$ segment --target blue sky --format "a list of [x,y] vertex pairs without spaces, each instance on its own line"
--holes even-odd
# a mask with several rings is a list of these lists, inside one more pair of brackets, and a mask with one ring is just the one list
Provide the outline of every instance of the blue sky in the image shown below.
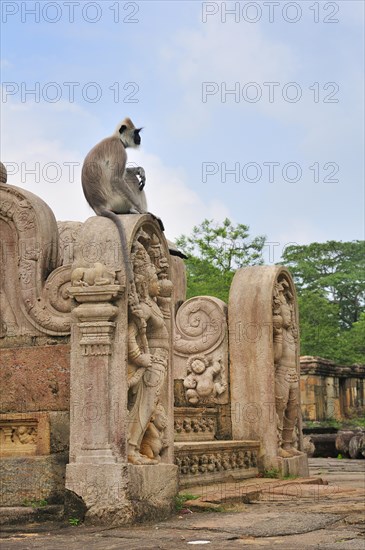
[[264,233],[276,252],[268,261],[279,261],[281,250],[290,242],[305,244],[315,241],[364,239],[364,83],[363,79],[364,9],[363,1],[233,2],[204,2],[195,1],[79,2],[2,2],[2,42],[1,55],[2,93],[1,160],[8,165],[10,183],[30,190],[48,203],[59,220],[84,220],[93,214],[82,195],[79,170],[87,153],[98,141],[111,134],[119,121],[129,115],[136,125],[144,126],[141,150],[131,152],[129,160],[145,167],[147,177],[146,191],[150,210],[163,218],[169,239],[188,232],[205,218],[229,219],[250,225],[252,236]]

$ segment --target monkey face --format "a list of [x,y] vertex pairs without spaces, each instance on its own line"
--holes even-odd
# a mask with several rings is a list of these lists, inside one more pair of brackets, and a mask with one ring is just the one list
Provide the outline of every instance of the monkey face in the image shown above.
[[141,128],[134,130],[134,144],[137,146],[139,146],[141,142],[141,138],[139,134],[139,132],[143,129]]
[[122,142],[125,148],[131,147],[135,148],[139,146],[141,142],[141,139],[139,134],[142,128],[136,128],[130,118],[125,118],[122,122],[117,128],[115,133],[119,138]]

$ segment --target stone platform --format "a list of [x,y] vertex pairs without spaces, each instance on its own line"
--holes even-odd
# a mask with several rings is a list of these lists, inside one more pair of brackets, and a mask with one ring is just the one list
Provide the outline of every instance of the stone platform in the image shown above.
[[[108,548],[117,548],[121,550],[143,549],[153,550],[157,548],[165,549],[184,550],[192,543],[200,548],[199,541],[203,541],[207,548],[223,550],[239,550],[243,548],[279,548],[283,550],[302,549],[311,550],[320,549],[362,550],[364,526],[364,491],[363,487],[365,460],[310,459],[311,480],[293,480],[285,481],[259,478],[243,481],[238,485],[255,489],[260,498],[252,504],[246,504],[244,500],[232,505],[219,499],[213,500],[222,509],[215,511],[206,510],[204,514],[198,513],[191,507],[179,511],[167,521],[157,521],[149,525],[106,529],[83,525],[70,525],[68,515],[64,520],[51,522],[14,525],[14,521],[20,512],[27,509],[8,509],[7,514],[8,521],[3,522],[0,544],[3,550],[41,549],[52,550],[71,547],[75,550],[104,550]],[[214,498],[211,484],[209,498]],[[190,488],[188,493],[199,494]],[[322,484],[321,478],[330,484]],[[228,497],[228,489],[224,496]]]

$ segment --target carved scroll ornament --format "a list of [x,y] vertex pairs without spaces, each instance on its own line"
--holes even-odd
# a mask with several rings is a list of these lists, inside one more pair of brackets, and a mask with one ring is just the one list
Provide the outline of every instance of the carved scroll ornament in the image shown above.
[[178,311],[176,318],[176,326],[174,346],[174,353],[178,355],[187,356],[194,354],[199,354],[216,349],[222,342],[225,336],[226,320],[224,314],[215,299],[208,297],[196,297],[188,300],[182,305]]
[[70,280],[70,266],[57,267],[58,249],[58,233],[56,221],[51,210],[40,198],[25,190],[2,183],[0,187],[0,218],[12,228],[16,248],[18,271],[18,279],[13,282],[17,285],[20,298],[20,307],[25,318],[39,331],[51,335],[67,335],[70,331],[70,318],[71,302],[66,290]]

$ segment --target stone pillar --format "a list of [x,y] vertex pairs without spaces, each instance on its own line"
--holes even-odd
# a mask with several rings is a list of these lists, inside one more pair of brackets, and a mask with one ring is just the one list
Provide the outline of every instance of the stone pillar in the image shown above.
[[71,278],[72,285],[68,290],[73,299],[71,340],[70,459],[66,473],[66,485],[71,506],[81,499],[86,510],[86,521],[96,524],[121,525],[166,514],[171,511],[177,488],[177,468],[173,463],[173,404],[172,349],[172,299],[173,285],[170,279],[169,256],[167,244],[156,222],[147,215],[126,215],[120,217],[129,245],[133,279],[128,281],[117,228],[112,221],[101,217],[93,217],[85,222],[80,238],[80,244]]
[[283,474],[308,475],[307,457],[301,451],[302,443],[299,378],[300,374],[299,357],[298,312],[294,284],[288,271],[280,266],[256,266],[238,270],[234,277],[230,291],[228,315],[229,319],[231,400],[232,404],[232,435],[234,439],[259,439],[261,443],[259,462],[261,469],[279,469]]
[[73,336],[73,342],[77,348],[72,350],[76,357],[78,367],[77,371],[72,373],[71,388],[71,402],[72,428],[70,446],[70,461],[77,463],[115,463],[112,447],[114,442],[116,453],[122,455],[122,449],[118,448],[113,422],[113,412],[110,404],[114,396],[110,394],[114,389],[109,387],[109,377],[111,365],[111,359],[115,328],[114,320],[118,313],[118,308],[110,303],[122,295],[122,289],[121,285],[110,285],[98,286],[94,285],[87,287],[70,287],[69,294],[79,303],[72,312],[76,321]]

